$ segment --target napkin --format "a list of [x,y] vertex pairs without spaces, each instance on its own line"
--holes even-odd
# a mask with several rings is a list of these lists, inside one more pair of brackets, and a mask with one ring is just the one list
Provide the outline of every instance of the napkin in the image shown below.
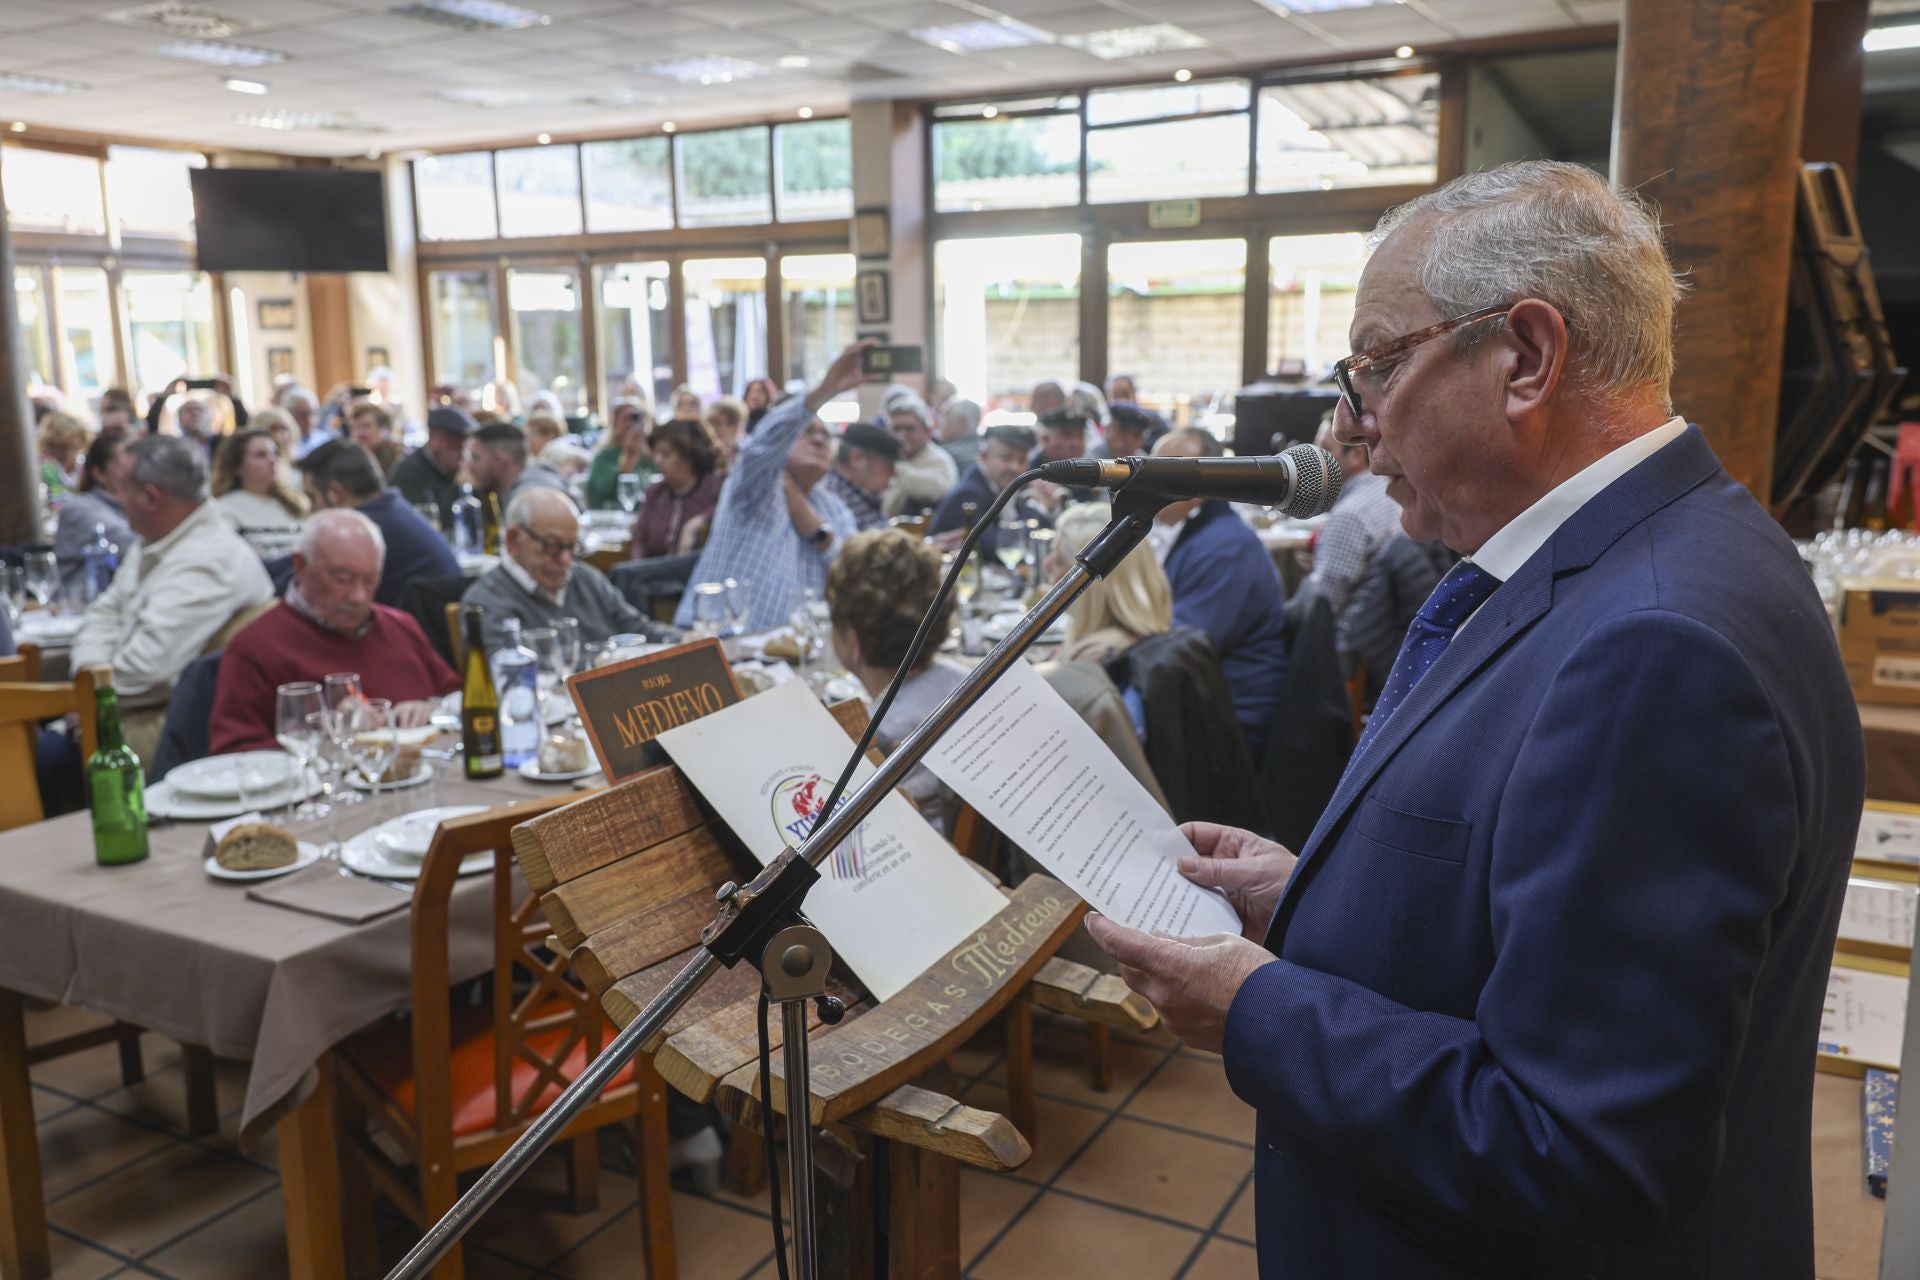
[[306,869],[247,889],[246,897],[265,903],[349,924],[364,923],[410,907],[413,894],[399,891],[394,883],[341,874],[336,863],[322,861]]

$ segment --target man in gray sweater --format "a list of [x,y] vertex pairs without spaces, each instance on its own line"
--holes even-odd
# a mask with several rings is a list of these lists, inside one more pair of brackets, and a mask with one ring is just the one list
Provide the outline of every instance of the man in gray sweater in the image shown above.
[[524,488],[505,511],[505,553],[499,565],[480,576],[464,593],[462,606],[479,605],[483,611],[483,641],[489,653],[500,646],[503,620],[515,616],[526,629],[551,626],[562,616],[578,620],[583,642],[601,641],[617,634],[640,634],[657,643],[681,639],[680,631],[647,617],[631,606],[600,571],[575,559],[580,527],[576,510],[566,494],[553,488]]

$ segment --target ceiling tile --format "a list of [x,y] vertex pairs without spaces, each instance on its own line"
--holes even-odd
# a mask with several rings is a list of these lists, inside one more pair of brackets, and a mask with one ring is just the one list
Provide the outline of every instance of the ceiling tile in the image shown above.
[[1446,32],[1409,9],[1396,5],[1302,14],[1298,20],[1304,25],[1314,27],[1350,44],[1381,45],[1430,42],[1444,38]]
[[681,6],[679,11],[696,14],[702,21],[736,28],[751,24],[812,18],[812,12],[788,0],[697,0],[697,2]]

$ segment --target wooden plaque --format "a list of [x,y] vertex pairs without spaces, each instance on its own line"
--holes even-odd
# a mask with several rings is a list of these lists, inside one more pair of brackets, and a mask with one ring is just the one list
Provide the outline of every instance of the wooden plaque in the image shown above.
[[654,742],[659,733],[742,701],[742,695],[718,640],[710,638],[573,675],[567,682],[596,757],[610,783],[618,783],[667,762],[664,751]]

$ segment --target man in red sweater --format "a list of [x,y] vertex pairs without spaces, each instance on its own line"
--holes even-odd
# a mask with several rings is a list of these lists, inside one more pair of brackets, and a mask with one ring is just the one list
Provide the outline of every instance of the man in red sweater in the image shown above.
[[373,601],[385,555],[383,538],[374,523],[353,510],[337,509],[320,512],[308,522],[293,558],[294,578],[282,602],[236,634],[221,658],[210,730],[211,754],[275,746],[276,687],[287,682],[320,681],[329,673],[358,672],[366,696],[391,699],[400,725],[425,724],[435,699],[459,687],[457,674],[435,653],[414,618]]

